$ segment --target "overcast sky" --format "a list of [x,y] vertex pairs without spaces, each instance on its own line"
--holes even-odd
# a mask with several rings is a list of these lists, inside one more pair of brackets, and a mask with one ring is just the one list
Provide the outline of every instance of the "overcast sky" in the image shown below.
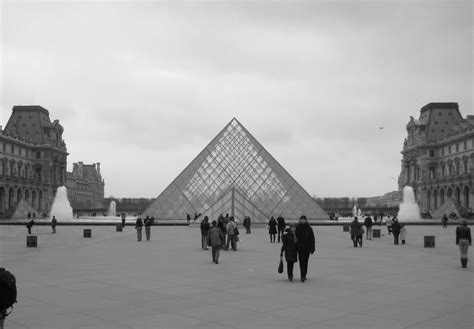
[[48,109],[52,120],[59,119],[65,130],[64,137],[69,151],[68,166],[70,171],[74,162],[101,162],[107,197],[156,197],[232,118],[236,117],[301,184],[311,194],[319,197],[344,196],[358,197],[379,195],[397,189],[402,145],[410,115],[417,117],[422,106],[429,102],[444,101],[459,102],[462,115],[473,114],[473,10],[472,1],[446,1],[388,1],[224,2],[159,2],[155,1],[103,2],[84,1],[64,2],[3,1],[1,17],[1,124],[5,126],[14,105],[38,104]]

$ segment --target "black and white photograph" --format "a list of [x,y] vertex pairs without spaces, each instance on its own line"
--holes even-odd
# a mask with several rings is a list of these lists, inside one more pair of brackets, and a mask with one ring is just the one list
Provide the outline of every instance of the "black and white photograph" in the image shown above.
[[0,329],[474,329],[472,238],[474,219],[474,1],[465,0],[0,0]]

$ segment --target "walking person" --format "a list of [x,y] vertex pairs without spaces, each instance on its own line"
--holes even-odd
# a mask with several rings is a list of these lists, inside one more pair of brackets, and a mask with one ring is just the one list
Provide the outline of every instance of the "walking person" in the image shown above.
[[151,233],[152,219],[148,216],[147,215],[144,221],[145,231],[147,241],[150,241]]
[[270,241],[271,243],[275,243],[277,231],[276,226],[277,228],[277,222],[273,216],[272,216],[268,224],[269,233],[270,237]]
[[223,240],[224,238],[223,233],[221,229],[217,227],[217,225],[216,221],[212,221],[212,226],[209,230],[208,233],[208,243],[212,250],[212,259],[215,264],[218,264],[219,260],[220,252],[220,250],[223,244]]
[[200,227],[201,233],[202,250],[208,250],[208,233],[210,229],[210,226],[208,216],[205,216],[201,223]]
[[369,216],[366,217],[364,223],[366,227],[366,240],[371,240],[372,238],[372,228],[373,224],[372,219],[369,214]]
[[51,221],[52,233],[54,234],[56,233],[56,229],[57,221],[55,217],[56,216],[53,216]]
[[386,223],[387,227],[388,235],[391,235],[392,231],[392,227],[393,221],[390,217],[389,219],[388,217],[387,224]]
[[472,243],[471,237],[471,233],[470,229],[467,225],[467,220],[463,219],[462,218],[461,225],[456,228],[456,244],[459,245],[460,253],[460,257],[462,268],[466,268],[467,267],[468,257],[468,249],[469,247]]
[[225,218],[222,214],[218,219],[217,227],[220,229],[223,235],[222,247],[224,250],[225,246],[225,241],[226,229]]
[[35,222],[32,218],[26,225],[28,232],[28,234],[32,234],[31,231],[31,230],[33,226],[34,224],[35,226]]
[[442,219],[442,228],[448,228],[447,224],[448,220],[448,218],[446,214],[445,213]]
[[293,279],[293,271],[294,265],[297,261],[297,251],[296,228],[296,224],[292,223],[289,228],[284,231],[286,232],[282,237],[282,244],[280,257],[281,256],[285,255],[285,259],[287,263],[287,273],[290,283]]
[[358,217],[354,217],[354,219],[351,223],[350,229],[351,239],[353,242],[353,247],[357,248],[358,246],[362,247],[363,230],[362,226],[358,220]]
[[233,251],[237,251],[237,237],[238,233],[237,225],[234,220],[234,216],[230,216],[228,224],[227,222],[226,230],[227,236],[226,250],[228,250],[230,245]]
[[122,228],[126,227],[125,226],[125,223],[126,217],[125,213],[122,213],[121,218],[122,224]]
[[138,241],[141,241],[142,239],[142,231],[143,223],[141,217],[137,217],[136,222],[135,228],[137,231],[137,237]]
[[281,214],[280,214],[278,218],[277,219],[277,223],[278,233],[277,231],[278,237],[278,243],[280,243],[281,239],[282,236],[285,230],[286,226],[285,220],[284,219]]
[[315,249],[315,240],[314,233],[312,229],[307,220],[306,216],[302,215],[298,224],[295,231],[297,247],[298,258],[300,267],[301,281],[304,282],[307,280],[307,273],[309,257],[314,253]]
[[188,212],[187,214],[187,223],[190,224],[191,218],[190,214]]
[[249,216],[246,216],[244,219],[243,224],[246,229],[246,234],[251,234],[251,220]]
[[399,244],[399,237],[401,229],[401,227],[400,223],[399,223],[397,218],[394,218],[392,225],[392,231],[394,240],[394,244],[397,245]]

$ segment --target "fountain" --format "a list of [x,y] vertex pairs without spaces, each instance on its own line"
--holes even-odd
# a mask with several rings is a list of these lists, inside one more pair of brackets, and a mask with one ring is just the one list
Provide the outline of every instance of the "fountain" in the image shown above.
[[69,220],[69,221],[73,219],[73,210],[68,199],[67,194],[67,190],[65,186],[61,186],[57,188],[56,193],[51,210],[50,215],[50,220],[54,215],[58,221],[64,221]]
[[116,203],[113,199],[110,204],[108,209],[107,216],[114,217],[116,217]]
[[413,188],[409,186],[405,186],[403,190],[403,201],[400,205],[399,212],[397,217],[400,222],[416,221],[420,221],[420,210],[418,204],[415,199]]
[[355,204],[352,211],[353,215],[353,217],[357,217],[358,213],[357,207]]
[[357,215],[360,219],[362,216],[362,210],[360,209],[358,209]]

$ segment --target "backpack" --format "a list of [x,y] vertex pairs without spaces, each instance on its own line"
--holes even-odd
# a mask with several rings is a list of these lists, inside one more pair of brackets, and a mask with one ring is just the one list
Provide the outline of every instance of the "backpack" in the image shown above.
[[0,299],[0,318],[8,316],[7,309],[13,307],[13,304],[17,302],[17,293],[16,280],[14,275],[8,271],[3,268],[0,268],[0,292],[1,290]]

